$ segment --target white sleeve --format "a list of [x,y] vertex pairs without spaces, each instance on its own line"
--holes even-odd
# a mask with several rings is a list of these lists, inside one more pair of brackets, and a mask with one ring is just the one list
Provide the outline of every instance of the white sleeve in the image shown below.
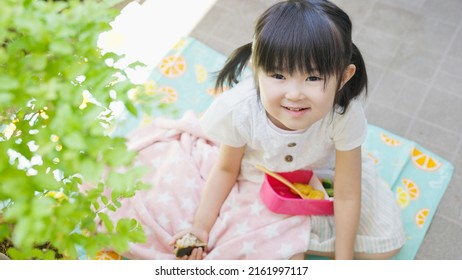
[[[237,107],[233,100],[229,95],[234,94],[233,92],[227,92],[216,98],[200,119],[200,125],[206,135],[212,140],[219,143],[234,147],[242,147],[247,143],[242,131],[242,127],[238,122],[237,114],[241,114],[245,112],[236,109]],[[240,115],[239,119],[241,119]]]
[[333,139],[336,150],[345,151],[351,150],[360,146],[364,143],[367,135],[367,122],[362,104],[359,100],[352,100],[349,105],[348,109],[343,115],[337,114],[335,119],[333,123]]

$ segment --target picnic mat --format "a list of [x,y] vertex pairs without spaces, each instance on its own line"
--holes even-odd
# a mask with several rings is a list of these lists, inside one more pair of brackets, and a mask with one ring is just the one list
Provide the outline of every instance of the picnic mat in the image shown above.
[[[407,241],[404,247],[393,259],[414,259],[429,227],[442,197],[449,183],[453,173],[453,167],[451,163],[414,142],[394,134],[377,126],[369,125],[367,138],[363,147],[363,152],[373,159],[380,176],[384,179],[395,194],[396,202],[402,209],[402,214]],[[117,126],[112,132],[116,135],[124,135],[137,128],[151,123],[156,117],[161,115],[173,118],[180,118],[184,112],[191,110],[199,114],[207,108],[217,93],[213,91],[214,83],[214,73],[221,69],[226,57],[222,54],[193,38],[187,36],[179,41],[152,72],[145,84],[147,94],[154,94],[159,95],[161,101],[169,106],[160,111],[155,105],[150,115],[140,111],[137,118],[127,114],[121,117]],[[119,256],[104,252],[98,256],[102,259],[113,259]]]

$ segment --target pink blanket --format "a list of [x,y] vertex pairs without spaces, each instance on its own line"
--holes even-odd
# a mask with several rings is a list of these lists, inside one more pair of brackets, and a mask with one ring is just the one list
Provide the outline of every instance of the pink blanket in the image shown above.
[[[197,118],[191,113],[186,113],[181,120],[158,119],[151,125],[137,130],[128,136],[130,148],[139,152],[138,161],[151,169],[143,181],[152,184],[152,188],[138,192],[133,198],[126,200],[114,218],[125,217],[135,218],[143,224],[148,241],[143,244],[132,244],[130,250],[123,256],[132,259],[174,259],[173,248],[168,244],[174,234],[190,227],[198,204],[203,186],[209,172],[216,159],[218,149],[217,145],[207,139],[200,129]],[[310,221],[309,217],[280,215],[270,212],[260,200],[259,193],[260,185],[242,180],[236,183],[221,209],[220,214],[209,235],[207,259],[286,259],[297,253],[307,251],[310,231]]]

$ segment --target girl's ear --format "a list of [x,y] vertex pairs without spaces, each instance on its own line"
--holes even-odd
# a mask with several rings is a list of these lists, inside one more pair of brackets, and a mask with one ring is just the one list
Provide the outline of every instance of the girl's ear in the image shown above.
[[342,89],[345,84],[353,77],[356,71],[356,66],[353,64],[349,64],[344,71],[343,74],[341,82],[340,89]]

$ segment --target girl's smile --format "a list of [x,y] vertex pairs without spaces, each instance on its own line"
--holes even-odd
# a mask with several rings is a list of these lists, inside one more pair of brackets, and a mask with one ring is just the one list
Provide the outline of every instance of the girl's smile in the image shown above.
[[306,113],[312,108],[308,107],[296,107],[282,106],[283,108],[287,110],[289,114],[290,114],[294,117],[298,117],[302,116]]

